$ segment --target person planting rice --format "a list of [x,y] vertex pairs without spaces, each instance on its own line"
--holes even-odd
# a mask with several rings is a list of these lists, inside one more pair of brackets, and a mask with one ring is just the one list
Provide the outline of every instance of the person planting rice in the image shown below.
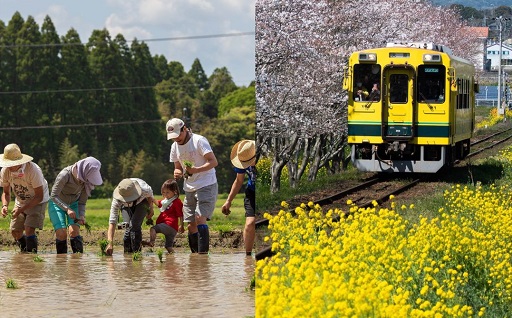
[[100,161],[93,157],[89,157],[80,160],[74,164],[66,167],[59,173],[52,188],[48,212],[56,234],[56,246],[57,254],[66,254],[68,250],[67,245],[67,237],[69,231],[70,243],[73,253],[83,253],[83,239],[80,233],[80,226],[85,225],[86,203],[91,194],[92,190],[103,183],[102,177],[100,171],[101,165]]
[[125,231],[123,239],[124,253],[132,253],[141,251],[142,241],[142,224],[145,218],[150,219],[153,215],[153,190],[144,180],[137,178],[126,178],[121,181],[113,191],[113,197],[110,211],[109,226],[107,236],[108,244],[105,251],[107,255],[111,256],[113,252],[113,241],[116,227],[117,227],[119,210],[121,210],[123,219],[126,225]]
[[218,193],[218,187],[215,168],[218,164],[217,160],[207,139],[200,135],[192,133],[181,119],[173,118],[166,123],[167,139],[175,141],[171,144],[170,157],[170,161],[174,163],[174,179],[177,180],[184,178],[184,187],[185,195],[183,211],[184,221],[188,223],[188,233],[189,245],[192,252],[204,253],[208,253],[210,239],[207,221],[212,217]]
[[0,172],[0,181],[3,188],[2,198],[2,216],[5,218],[8,214],[8,208],[11,197],[11,189],[15,197],[15,202],[12,210],[10,226],[11,232],[22,252],[30,252],[37,253],[38,243],[35,228],[43,229],[46,208],[49,198],[49,193],[48,184],[39,166],[32,161],[32,157],[21,153],[20,148],[15,144],[10,144],[5,147],[3,156],[0,159],[0,165],[2,168]]

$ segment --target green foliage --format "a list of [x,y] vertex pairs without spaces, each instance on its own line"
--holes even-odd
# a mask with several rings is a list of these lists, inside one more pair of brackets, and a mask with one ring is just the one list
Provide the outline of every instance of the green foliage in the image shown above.
[[71,145],[69,138],[65,138],[63,142],[61,144],[59,148],[59,163],[61,168],[62,168],[66,167],[75,163],[81,159],[82,159],[88,156],[84,155],[80,155],[79,152],[78,145]]
[[106,249],[108,245],[108,240],[104,239],[100,239],[99,241],[98,239],[98,244],[100,248],[99,255],[102,256],[106,256]]
[[41,256],[37,255],[35,255],[33,259],[34,262],[44,262],[44,260]]
[[6,281],[6,288],[11,289],[18,289],[18,284],[13,280],[15,279],[9,278]]
[[135,261],[141,261],[142,259],[142,254],[139,250],[139,252],[134,252],[132,255],[132,260]]
[[244,87],[238,89],[228,94],[220,100],[219,105],[219,116],[225,115],[235,108],[240,107],[248,106],[254,109],[255,107],[255,86],[251,86],[246,88]]
[[156,250],[156,253],[161,264],[162,262],[163,264],[163,249],[160,248]]

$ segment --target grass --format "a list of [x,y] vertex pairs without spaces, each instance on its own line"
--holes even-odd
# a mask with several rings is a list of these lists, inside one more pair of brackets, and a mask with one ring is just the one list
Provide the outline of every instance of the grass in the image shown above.
[[[208,224],[212,231],[221,231],[226,232],[243,229],[245,222],[245,212],[243,204],[244,193],[239,193],[232,202],[231,213],[228,217],[221,213],[221,208],[226,199],[228,194],[219,194],[217,201],[215,210],[212,218]],[[108,228],[111,203],[111,199],[88,199],[86,207],[86,221],[91,230],[101,230],[106,231]],[[9,230],[9,218],[0,218],[0,230]],[[47,213],[44,222],[44,229],[54,229]],[[153,219],[156,220],[160,212],[155,206]],[[143,229],[149,229],[150,226],[143,223]],[[157,195],[156,199],[161,199]],[[85,233],[86,229],[82,229]],[[180,197],[183,201],[183,196]]]
[[315,181],[311,182],[304,178],[306,180],[300,180],[298,188],[291,188],[286,180],[283,180],[281,184],[281,189],[277,192],[273,194],[270,193],[270,186],[258,184],[258,190],[256,200],[257,215],[263,216],[263,213],[272,208],[279,207],[282,201],[287,201],[297,195],[307,194],[319,189],[329,188],[334,183],[345,180],[354,179],[358,179],[361,174],[354,168],[351,167],[347,170],[342,172],[341,174],[324,176],[319,176]]

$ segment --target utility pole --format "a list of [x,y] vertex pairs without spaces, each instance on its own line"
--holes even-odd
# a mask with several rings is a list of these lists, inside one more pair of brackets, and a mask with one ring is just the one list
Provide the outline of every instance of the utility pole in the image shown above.
[[510,20],[510,18],[504,18],[500,16],[501,17],[493,18],[493,20],[496,20],[499,32],[499,52],[498,75],[498,94],[497,99],[498,97],[497,107],[498,115],[505,115],[505,106],[503,105],[502,98],[502,38],[503,26],[503,22],[504,20],[506,24],[506,21]]
[[497,106],[497,114],[500,115],[504,115],[504,108],[502,107],[501,94],[501,75],[502,69],[501,71],[502,59],[502,32],[503,28],[502,25],[503,17],[501,16],[495,19],[497,22],[499,30],[499,53],[498,74],[498,94],[497,99],[498,97]]

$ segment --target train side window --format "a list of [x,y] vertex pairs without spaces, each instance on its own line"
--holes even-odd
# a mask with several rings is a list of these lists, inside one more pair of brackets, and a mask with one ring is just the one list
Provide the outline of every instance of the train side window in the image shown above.
[[445,67],[442,65],[420,65],[418,68],[418,77],[417,82],[418,86],[417,95],[417,99],[421,102],[435,103],[439,103],[444,102],[445,90]]
[[397,103],[406,103],[407,101],[408,90],[407,85],[409,79],[406,74],[391,74],[390,78],[389,93],[390,98],[390,102]]

